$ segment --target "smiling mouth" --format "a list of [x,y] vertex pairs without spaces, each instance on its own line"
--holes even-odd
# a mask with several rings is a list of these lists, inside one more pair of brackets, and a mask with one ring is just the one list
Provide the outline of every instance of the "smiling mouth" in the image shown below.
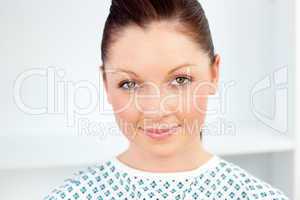
[[162,134],[170,131],[179,127],[180,126],[172,126],[174,127],[166,128],[159,129],[157,128],[151,128],[141,129],[144,130],[146,132],[154,134]]
[[161,129],[155,128],[145,128],[147,129],[140,128],[146,135],[153,139],[164,139],[169,137],[175,133],[176,133],[178,128],[180,128],[180,126],[178,125],[176,126],[175,126],[168,128],[159,128]]

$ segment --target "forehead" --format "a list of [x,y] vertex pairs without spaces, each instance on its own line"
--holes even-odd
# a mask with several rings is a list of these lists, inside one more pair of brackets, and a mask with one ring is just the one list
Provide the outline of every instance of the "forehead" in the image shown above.
[[107,68],[123,68],[127,70],[133,71],[139,74],[147,73],[149,75],[152,73],[167,73],[173,68],[182,64],[191,63],[201,66],[209,65],[209,58],[201,49],[198,43],[194,42],[190,37],[176,30],[176,26],[166,22],[156,22],[149,25],[148,29],[143,29],[137,26],[130,26],[125,28],[121,33],[117,39],[111,46],[109,50],[109,57],[106,64]]

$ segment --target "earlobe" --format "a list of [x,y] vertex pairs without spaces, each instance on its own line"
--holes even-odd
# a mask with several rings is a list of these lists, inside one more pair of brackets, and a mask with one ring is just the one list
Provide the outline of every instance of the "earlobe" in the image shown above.
[[110,105],[113,104],[111,102],[111,98],[109,93],[107,84],[106,80],[103,80],[104,86],[106,93],[107,96],[107,100]]
[[107,100],[110,105],[111,103],[111,98],[108,91],[108,87],[106,77],[105,78],[104,73],[102,70],[100,73],[101,77],[102,75],[102,80],[105,91],[107,96]]
[[216,92],[218,88],[219,76],[219,70],[221,59],[219,55],[217,54],[216,53],[214,60],[214,62],[212,66],[212,80],[211,78],[212,85],[213,89],[212,87],[211,95],[214,95]]
[[107,99],[108,102],[111,106],[112,102],[111,104],[111,98],[108,92],[107,91],[106,89]]
[[112,105],[110,96],[108,95],[107,94],[107,99],[109,104]]
[[217,91],[218,87],[218,82],[214,79],[212,82],[211,89],[209,95],[215,95]]

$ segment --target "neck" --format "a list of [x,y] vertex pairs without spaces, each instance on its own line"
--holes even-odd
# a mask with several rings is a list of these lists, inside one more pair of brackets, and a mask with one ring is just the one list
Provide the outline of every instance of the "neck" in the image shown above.
[[130,144],[129,148],[124,152],[117,156],[120,161],[131,167],[142,170],[152,172],[175,172],[192,170],[197,168],[206,163],[212,156],[211,154],[205,151],[202,147],[201,141],[199,139],[199,143],[191,145],[187,145],[184,149],[171,155],[164,156],[158,155],[154,155],[153,153],[144,151],[143,149],[133,144]]

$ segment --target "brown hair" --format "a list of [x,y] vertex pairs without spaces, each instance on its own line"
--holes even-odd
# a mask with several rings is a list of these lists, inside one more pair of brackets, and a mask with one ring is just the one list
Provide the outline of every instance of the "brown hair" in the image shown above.
[[147,29],[149,24],[152,22],[165,20],[168,21],[177,21],[180,26],[178,30],[184,33],[194,41],[199,44],[199,46],[209,57],[212,64],[215,57],[214,47],[209,26],[209,24],[204,11],[200,3],[196,0],[112,0],[110,8],[110,12],[106,20],[104,28],[101,46],[101,57],[103,65],[101,66],[103,78],[104,81],[106,78],[103,70],[105,62],[109,55],[109,48],[118,38],[123,29],[124,29],[130,25],[135,25],[145,29]]
[[176,20],[181,26],[181,31],[183,32],[192,39],[199,44],[200,48],[206,52],[210,58],[211,64],[214,60],[214,47],[208,22],[204,11],[200,3],[196,0],[112,0],[110,8],[110,12],[106,20],[103,33],[101,48],[101,55],[102,61],[104,64],[109,54],[109,48],[112,43],[117,40],[120,32],[129,25],[136,25],[145,29],[146,29],[151,22],[163,20]]

